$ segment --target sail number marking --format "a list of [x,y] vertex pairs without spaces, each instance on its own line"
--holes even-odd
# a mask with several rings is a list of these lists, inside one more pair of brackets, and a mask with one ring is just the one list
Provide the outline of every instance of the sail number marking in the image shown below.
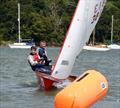
[[91,24],[93,24],[98,18],[101,14],[106,2],[106,0],[104,0],[99,3],[95,5],[94,10],[94,15],[93,13]]

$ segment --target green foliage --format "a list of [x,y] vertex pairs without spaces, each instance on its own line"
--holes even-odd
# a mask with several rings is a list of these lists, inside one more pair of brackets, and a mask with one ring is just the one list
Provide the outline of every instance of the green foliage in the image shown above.
[[[78,0],[0,0],[0,40],[10,41],[8,40],[14,41],[16,40],[18,36],[18,32],[17,9],[17,3],[20,2],[21,8],[21,37],[24,38],[33,38],[37,44],[40,40],[44,40],[47,41],[49,45],[61,45],[63,41],[65,35],[69,26],[69,24],[77,4]],[[108,43],[110,40],[111,19],[111,15],[114,15],[114,41],[120,43],[120,0],[108,0],[108,1],[97,26],[96,29],[96,41],[99,42]]]
[[101,17],[98,23],[96,29],[97,29],[96,36],[96,37],[99,43],[100,41],[106,43],[106,42],[108,43],[110,42],[111,34],[111,16],[114,15],[114,31],[113,35],[114,33],[113,39],[114,39],[113,41],[117,43],[120,43],[120,0],[108,0],[108,1],[103,12]]

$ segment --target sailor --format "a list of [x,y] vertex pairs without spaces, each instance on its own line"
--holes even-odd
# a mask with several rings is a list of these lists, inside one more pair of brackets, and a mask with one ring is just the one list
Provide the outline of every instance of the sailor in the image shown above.
[[45,64],[45,66],[49,66],[49,63],[53,61],[51,60],[49,60],[47,56],[47,53],[45,47],[46,49],[46,42],[44,41],[40,41],[39,48],[37,50],[38,55],[44,60]]
[[33,71],[38,72],[42,72],[48,74],[50,74],[50,71],[46,69],[45,69],[43,61],[40,57],[36,52],[36,47],[34,46],[31,47],[31,52],[28,57],[28,61]]

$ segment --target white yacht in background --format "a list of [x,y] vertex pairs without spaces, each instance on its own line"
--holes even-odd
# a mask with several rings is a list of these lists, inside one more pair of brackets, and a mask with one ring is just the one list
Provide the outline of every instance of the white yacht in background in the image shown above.
[[100,45],[102,46],[85,46],[82,48],[86,50],[97,51],[106,51],[110,50],[110,48],[103,45],[104,46]]
[[9,44],[10,49],[11,48],[16,48],[27,49],[32,48],[30,47],[35,45],[32,43],[20,42],[21,43],[17,43]]
[[108,45],[108,48],[113,49],[120,49],[120,45],[114,44],[113,43],[113,28],[114,22],[113,24],[114,20],[114,16],[112,14],[112,18],[111,31],[111,45]]
[[106,46],[108,45],[97,45],[93,44],[95,43],[95,28],[93,31],[93,36],[92,45],[86,45],[82,48],[86,50],[97,51],[107,51],[111,49]]
[[120,49],[120,45],[114,44],[112,44],[108,46],[108,48],[113,49]]
[[22,41],[20,34],[20,3],[18,3],[18,34],[19,34],[18,38],[18,42],[11,44],[7,45],[11,48],[22,48],[20,49],[24,48],[23,49],[31,48],[31,46],[35,45],[31,42],[22,42],[21,39]]

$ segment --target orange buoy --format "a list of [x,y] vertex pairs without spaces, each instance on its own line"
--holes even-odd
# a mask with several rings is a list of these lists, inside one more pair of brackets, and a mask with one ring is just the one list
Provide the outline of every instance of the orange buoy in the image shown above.
[[91,107],[94,103],[103,98],[106,94],[108,90],[108,84],[106,78],[100,73],[94,70],[89,70],[87,71],[79,77],[73,82],[68,86],[58,93],[55,98],[55,108],[87,108]]

